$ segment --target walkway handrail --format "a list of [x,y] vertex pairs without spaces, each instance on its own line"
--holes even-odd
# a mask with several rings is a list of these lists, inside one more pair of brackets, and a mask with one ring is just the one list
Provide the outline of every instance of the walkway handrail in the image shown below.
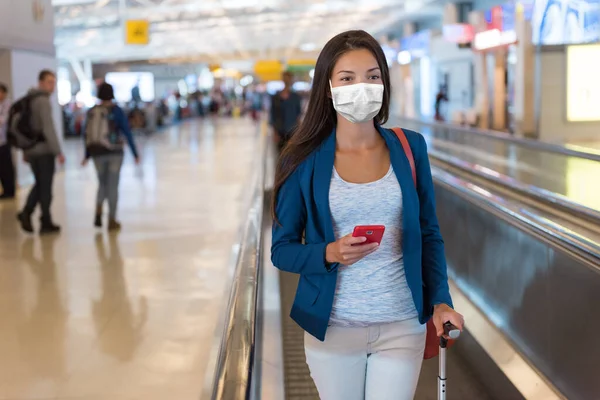
[[546,142],[538,140],[518,137],[503,132],[483,129],[479,128],[465,127],[457,124],[445,123],[401,116],[397,115],[391,119],[410,121],[410,122],[469,134],[481,136],[501,141],[513,143],[520,146],[527,147],[542,151],[585,159],[595,161],[600,161],[600,151],[590,148],[573,145],[563,145]]
[[529,184],[524,183],[518,180],[478,164],[462,160],[460,158],[434,150],[429,149],[429,154],[432,160],[438,160],[453,167],[482,178],[507,187],[517,192],[523,193],[536,200],[545,203],[558,207],[570,213],[574,213],[580,218],[591,220],[595,223],[600,222],[600,212],[594,209],[574,201],[568,197],[555,192]]
[[255,348],[255,336],[257,319],[258,279],[261,258],[262,230],[264,191],[265,165],[267,146],[267,137],[262,131],[260,141],[260,145],[249,209],[242,231],[239,252],[237,256],[228,304],[226,309],[226,313],[220,347],[218,351],[212,388],[211,400],[245,400],[249,398],[251,386]]
[[580,259],[585,260],[587,267],[600,272],[600,244],[592,239],[571,230],[555,222],[527,210],[519,204],[494,194],[475,184],[466,181],[452,174],[433,166],[432,174],[435,181],[455,193],[484,209],[492,211],[497,215],[512,225],[536,234],[560,248],[568,250],[578,255]]

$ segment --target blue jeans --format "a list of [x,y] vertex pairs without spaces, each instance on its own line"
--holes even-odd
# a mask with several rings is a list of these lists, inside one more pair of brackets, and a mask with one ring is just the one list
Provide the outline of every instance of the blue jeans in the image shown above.
[[109,205],[109,219],[113,220],[116,219],[116,215],[118,200],[118,189],[120,176],[120,172],[123,161],[123,154],[107,154],[93,157],[94,164],[98,175],[99,185],[97,195],[97,205],[98,209],[101,209],[105,200],[107,200]]

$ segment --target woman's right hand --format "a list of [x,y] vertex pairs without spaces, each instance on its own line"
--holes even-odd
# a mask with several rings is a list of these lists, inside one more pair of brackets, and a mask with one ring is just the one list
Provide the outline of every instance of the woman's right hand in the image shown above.
[[376,251],[379,247],[379,243],[362,244],[368,239],[364,237],[353,237],[351,233],[332,243],[328,244],[326,248],[326,261],[329,263],[339,263],[348,266],[357,262]]

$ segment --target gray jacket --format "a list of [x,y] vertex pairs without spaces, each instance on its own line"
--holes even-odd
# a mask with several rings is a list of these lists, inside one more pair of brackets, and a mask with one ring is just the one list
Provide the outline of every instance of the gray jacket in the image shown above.
[[31,89],[27,94],[41,94],[34,98],[31,105],[32,109],[31,115],[33,119],[32,124],[32,128],[37,131],[42,131],[46,141],[38,143],[33,147],[24,151],[26,158],[34,157],[51,154],[56,156],[62,153],[59,140],[55,128],[52,116],[52,109],[50,99],[50,95],[37,89]]

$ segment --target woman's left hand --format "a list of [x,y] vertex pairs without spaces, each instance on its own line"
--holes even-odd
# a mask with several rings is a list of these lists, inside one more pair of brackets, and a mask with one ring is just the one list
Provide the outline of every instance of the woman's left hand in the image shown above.
[[444,325],[447,321],[451,323],[462,332],[464,325],[464,317],[449,306],[445,304],[439,304],[434,306],[433,323],[436,328],[438,338],[444,334]]

